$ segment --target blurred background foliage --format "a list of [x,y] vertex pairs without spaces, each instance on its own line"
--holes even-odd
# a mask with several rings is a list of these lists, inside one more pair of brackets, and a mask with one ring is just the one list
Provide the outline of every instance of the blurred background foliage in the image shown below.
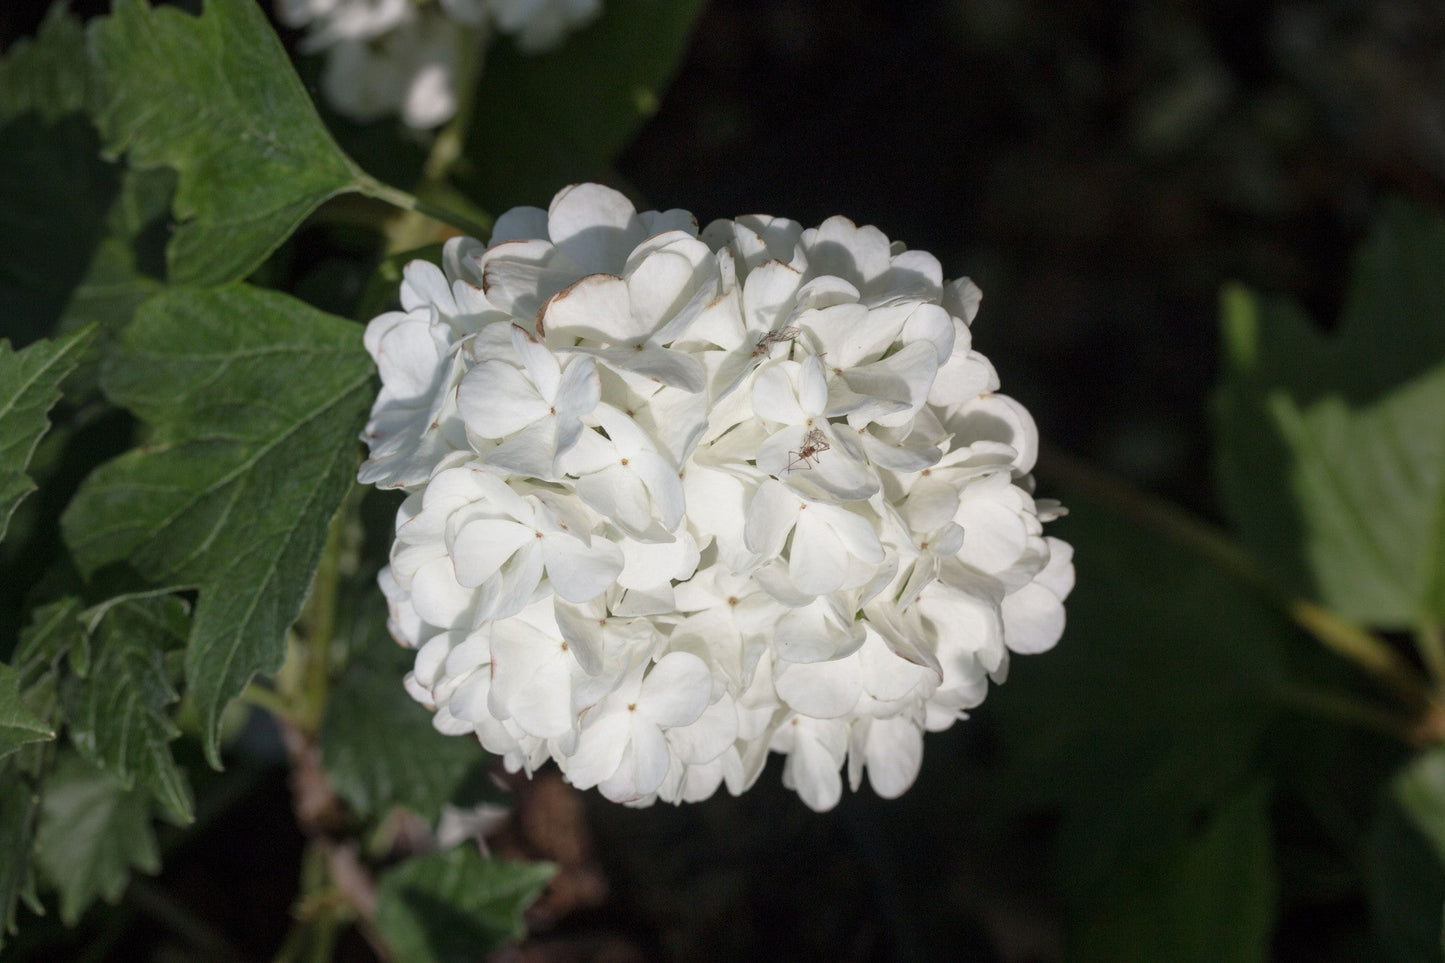
[[[495,214],[512,203],[542,204],[565,181],[600,177],[654,208],[685,207],[706,220],[761,210],[812,223],[839,212],[940,257],[947,275],[970,274],[986,294],[974,336],[1046,439],[1038,490],[1071,508],[1052,532],[1074,544],[1079,577],[1063,642],[1048,655],[1021,659],[970,722],[928,739],[919,783],[898,801],[862,791],[822,817],[808,812],[770,770],[748,794],[678,809],[625,810],[545,776],[499,798],[460,741],[432,738],[423,713],[385,679],[399,674],[370,579],[386,549],[392,500],[366,495],[344,578],[339,660],[355,664],[331,697],[322,763],[345,810],[297,815],[306,787],[287,783],[286,751],[264,712],[234,713],[228,771],[209,772],[189,731],[174,747],[198,797],[195,827],[157,826],[155,850],[128,857],[159,876],[75,881],[5,949],[6,959],[302,959],[332,945],[339,961],[373,958],[354,929],[321,935],[289,924],[313,865],[306,839],[337,821],[388,843],[410,829],[396,802],[431,819],[446,801],[504,800],[491,843],[503,857],[555,862],[558,874],[528,916],[532,936],[501,954],[515,960],[1439,960],[1445,884],[1445,764],[1433,706],[1441,676],[1429,653],[1445,614],[1445,394],[1445,18],[1429,0],[1049,2],[1045,0],[731,0],[705,5],[609,0],[609,16],[539,62],[497,49],[485,72],[477,122],[453,176],[420,185],[440,202],[462,198]],[[167,185],[101,165],[60,178],[71,211],[58,232],[22,239],[25,255],[120,271],[115,303],[72,298],[79,275],[5,302],[4,334],[20,345],[86,308],[124,311],[159,279]],[[338,200],[268,259],[254,279],[363,321],[395,290],[397,263],[363,210]],[[4,570],[30,573],[0,590],[0,626],[13,638],[23,600],[54,562],[55,518],[89,465],[128,444],[128,416],[68,408],[31,467],[45,482],[0,550]],[[389,122],[355,128],[324,112],[342,144],[371,173],[404,187],[421,181],[427,146]],[[1299,601],[1322,602],[1378,631],[1390,656],[1373,678],[1322,645]],[[0,3],[0,41],[34,32],[45,4]],[[361,722],[409,735],[380,777],[353,761],[386,748]],[[85,123],[51,128],[85,158],[98,146]],[[12,185],[34,167],[12,152],[0,156]]]

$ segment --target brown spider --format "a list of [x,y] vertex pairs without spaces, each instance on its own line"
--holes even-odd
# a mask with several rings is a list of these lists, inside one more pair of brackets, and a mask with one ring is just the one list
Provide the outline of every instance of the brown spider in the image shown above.
[[803,445],[798,449],[789,451],[790,461],[784,469],[785,473],[791,471],[800,466],[804,469],[811,469],[814,459],[831,448],[821,428],[815,426],[809,429],[805,436]]

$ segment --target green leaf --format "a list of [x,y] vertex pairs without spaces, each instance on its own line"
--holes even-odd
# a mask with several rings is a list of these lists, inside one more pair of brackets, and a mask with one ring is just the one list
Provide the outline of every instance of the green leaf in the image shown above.
[[173,210],[180,223],[168,249],[170,276],[174,282],[212,284],[245,277],[325,199],[359,187],[362,176],[326,131],[259,5],[252,0],[208,0],[199,18],[170,7],[153,9],[140,0],[116,0],[112,14],[89,27],[89,46],[97,83],[97,122],[110,149],[127,152],[133,167],[172,166],[180,176]]
[[1400,808],[1411,820],[1419,832],[1431,843],[1436,855],[1445,867],[1445,747],[1436,746],[1422,753],[1401,771],[1392,784],[1393,795]]
[[108,564],[125,561],[157,584],[194,585],[201,590],[186,653],[186,680],[204,726],[208,759],[220,765],[216,735],[221,711],[257,671],[274,672],[284,658],[284,633],[297,616],[317,566],[330,519],[352,483],[357,463],[357,436],[372,397],[372,365],[361,344],[361,329],[280,294],[237,286],[214,290],[169,290],[145,304],[122,336],[103,383],[109,396],[151,424],[155,444],[105,463],[86,480],[61,521],[66,541],[87,576]]
[[1267,794],[1260,785],[1228,800],[1215,811],[1201,833],[1167,858],[1132,891],[1097,915],[1081,935],[1075,956],[1081,961],[1168,960],[1172,963],[1248,963],[1269,960],[1276,894]]
[[99,623],[93,643],[94,659],[86,678],[73,686],[69,694],[69,731],[73,743],[83,756],[110,772],[127,791],[140,782],[177,819],[186,823],[193,818],[193,805],[189,785],[174,761],[168,744],[180,734],[167,709],[180,698],[166,678],[165,653],[184,647],[189,626],[183,602],[172,596],[128,600],[109,609]]
[[462,846],[448,851],[407,861],[380,876],[376,923],[397,957],[412,963],[471,963],[507,941],[524,935],[522,913],[537,897],[556,871],[550,863],[518,864],[483,858],[472,847]]
[[320,734],[322,763],[337,793],[362,816],[382,816],[393,804],[406,806],[435,824],[444,804],[469,805],[488,797],[487,756],[475,739],[441,735],[431,724],[432,715],[405,692],[401,682],[415,654],[396,645],[385,632],[386,613],[383,600],[373,587],[362,604],[358,625],[375,627],[352,656],[347,671],[332,690]]
[[19,502],[36,487],[24,472],[36,446],[49,427],[47,413],[60,397],[60,384],[76,363],[92,333],[88,329],[54,342],[32,344],[20,352],[13,351],[6,340],[0,340],[0,538],[4,535],[11,515]]
[[0,764],[0,948],[4,945],[5,934],[15,932],[15,916],[18,900],[27,889],[32,879],[31,857],[41,808],[40,797],[31,779],[17,772],[7,764]]
[[28,624],[22,632],[13,659],[16,667],[32,684],[37,675],[58,670],[60,660],[68,655],[76,669],[82,675],[87,672],[89,650],[79,621],[81,602],[78,598],[69,597],[35,609]]
[[147,793],[125,790],[113,776],[74,755],[61,759],[47,779],[42,802],[42,815],[36,838],[36,859],[43,877],[59,892],[61,921],[73,926],[97,897],[114,904],[123,894],[133,868],[152,875],[160,869],[159,852],[152,828]]
[[1295,309],[1232,289],[1225,297],[1225,331],[1229,368],[1216,403],[1217,465],[1225,504],[1254,554],[1295,592],[1315,596],[1350,618],[1384,628],[1408,629],[1445,619],[1445,419],[1445,229],[1445,223],[1394,205],[1358,259],[1345,314],[1337,331],[1327,338]]
[[464,187],[485,207],[496,212],[517,204],[544,204],[562,184],[597,178],[645,120],[652,115],[688,43],[692,26],[704,5],[702,0],[608,0],[598,21],[573,36],[560,49],[540,55],[522,55],[509,43],[498,43],[488,52],[467,147]]
[[1074,545],[1082,577],[1068,601],[1069,628],[1059,646],[1044,658],[1014,660],[1008,683],[992,692],[981,713],[999,718],[1007,779],[1002,787],[1014,810],[1059,810],[1057,859],[1063,895],[1077,913],[1086,913],[1112,892],[1130,886],[1165,853],[1192,837],[1198,813],[1219,804],[1247,780],[1273,712],[1280,643],[1292,630],[1263,599],[1197,555],[1078,495],[1063,493],[1071,512],[1052,532]]
[[54,739],[55,733],[45,721],[35,716],[21,699],[19,688],[19,673],[9,665],[0,663],[0,761],[27,744]]
[[1292,456],[1291,483],[1303,520],[1306,558],[1316,577],[1322,599],[1350,618],[1389,628],[1408,629],[1425,620],[1445,620],[1445,416],[1445,365],[1443,361],[1433,372],[1404,385],[1369,406],[1351,407],[1339,398],[1327,397],[1305,408],[1283,392],[1271,395],[1269,411]]
[[35,38],[18,40],[0,63],[0,126],[25,113],[35,113],[48,125],[68,115],[81,112],[86,106],[87,82],[85,36],[79,21],[68,12],[66,3],[56,3],[50,7]]

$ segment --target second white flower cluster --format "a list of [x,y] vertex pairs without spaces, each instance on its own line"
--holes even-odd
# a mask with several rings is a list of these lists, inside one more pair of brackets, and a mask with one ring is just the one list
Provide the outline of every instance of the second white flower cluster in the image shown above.
[[424,129],[437,127],[451,118],[459,106],[458,71],[467,57],[480,55],[493,31],[511,36],[520,50],[533,54],[556,46],[571,32],[591,22],[600,12],[602,0],[276,0],[277,17],[286,26],[307,28],[300,49],[327,55],[320,86],[332,107],[349,118],[363,122],[398,113],[409,127]]
[[365,436],[371,450],[360,479],[407,492],[383,586],[396,639],[419,651],[406,685],[445,733],[474,734],[514,772],[555,760],[570,783],[630,804],[702,800],[722,785],[739,794],[757,780],[770,750],[786,755],[782,778],[813,809],[828,809],[866,773],[881,796],[901,794],[920,771],[924,731],[944,730],[983,700],[989,680],[1003,681],[1011,653],[1039,653],[1059,640],[1073,574],[1069,545],[1041,533],[1057,507],[1031,497],[1037,431],[1025,409],[1001,393],[991,364],[970,345],[979,292],[967,278],[945,284],[938,261],[838,216],[807,230],[791,220],[756,216],[714,222],[701,232],[687,211],[638,213],[622,195],[594,184],[563,189],[547,210],[520,208],[501,216],[488,248],[469,238],[448,242],[442,267],[413,261],[401,286],[402,310],[373,319],[365,336],[384,383]]

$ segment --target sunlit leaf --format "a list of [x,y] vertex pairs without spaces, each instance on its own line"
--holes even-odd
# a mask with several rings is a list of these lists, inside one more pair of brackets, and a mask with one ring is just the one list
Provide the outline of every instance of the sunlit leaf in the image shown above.
[[1296,310],[1235,289],[1226,297],[1225,328],[1229,369],[1217,402],[1218,468],[1226,505],[1253,552],[1293,590],[1319,598],[1351,618],[1385,628],[1409,629],[1445,619],[1445,406],[1445,222],[1393,205],[1358,260],[1344,317],[1336,332],[1326,337]]
[[89,27],[89,45],[97,76],[97,122],[110,149],[127,152],[132,166],[170,166],[180,174],[173,210],[180,222],[168,250],[171,279],[180,283],[218,283],[246,276],[324,200],[356,187],[361,175],[326,131],[259,5],[252,0],[207,0],[202,16],[193,17],[172,7],[153,8],[140,0],[116,0],[112,14]]
[[318,562],[329,520],[353,481],[357,459],[356,438],[371,397],[372,365],[361,344],[361,329],[277,293],[237,286],[214,290],[172,289],[146,303],[123,335],[104,381],[108,396],[150,423],[156,443],[101,465],[86,481],[62,519],[66,540],[84,572],[123,560],[157,583],[196,586],[201,590],[186,654],[186,681],[205,729],[207,755],[218,766],[217,730],[221,711],[257,671],[275,672],[284,657],[284,632],[296,618]]

